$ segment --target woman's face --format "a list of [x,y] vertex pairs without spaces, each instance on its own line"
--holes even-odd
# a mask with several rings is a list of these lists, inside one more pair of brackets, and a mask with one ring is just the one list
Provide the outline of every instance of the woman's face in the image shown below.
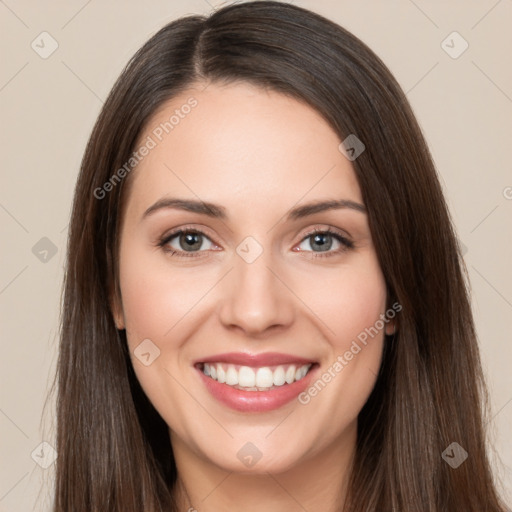
[[[173,446],[229,471],[280,472],[325,453],[340,453],[355,442],[357,416],[373,388],[379,368],[385,333],[393,324],[381,322],[386,308],[385,282],[375,253],[360,190],[350,161],[339,151],[340,139],[316,111],[292,98],[242,83],[194,88],[172,99],[156,113],[138,143],[149,148],[133,175],[121,231],[119,272],[121,297],[113,306],[117,327],[126,329],[133,367],[145,393],[168,425]],[[329,201],[340,202],[337,208],[305,207]]]

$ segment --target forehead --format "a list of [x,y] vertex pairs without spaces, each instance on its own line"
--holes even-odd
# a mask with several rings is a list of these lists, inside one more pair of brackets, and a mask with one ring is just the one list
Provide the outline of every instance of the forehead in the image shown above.
[[304,103],[283,94],[242,82],[225,85],[211,83],[205,88],[204,84],[187,90],[163,104],[149,121],[139,140],[138,147],[146,141],[151,148],[133,172],[128,202],[131,208],[141,212],[151,203],[166,195],[179,196],[224,204],[228,210],[242,208],[260,211],[285,209],[302,200],[343,198],[362,203],[360,190],[351,163],[339,150],[340,138],[316,110]]

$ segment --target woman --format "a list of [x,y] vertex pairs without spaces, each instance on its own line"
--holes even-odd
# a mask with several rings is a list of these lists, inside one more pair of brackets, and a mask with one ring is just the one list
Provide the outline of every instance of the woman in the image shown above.
[[327,19],[294,5],[263,1],[227,6],[208,17],[190,16],[166,25],[139,50],[119,78],[103,108],[86,149],[77,185],[70,228],[58,376],[56,511],[281,510],[366,511],[503,511],[486,455],[483,411],[485,390],[463,268],[453,229],[429,151],[403,92],[380,59],[357,38]]

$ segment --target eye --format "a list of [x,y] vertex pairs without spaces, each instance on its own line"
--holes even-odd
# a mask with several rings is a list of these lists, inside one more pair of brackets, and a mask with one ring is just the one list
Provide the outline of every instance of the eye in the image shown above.
[[[206,234],[197,229],[182,229],[165,236],[158,244],[161,248],[172,256],[183,257],[195,257],[200,256],[199,252],[210,249],[213,244]],[[203,245],[207,240],[206,247]]]
[[[354,246],[353,242],[339,233],[328,229],[321,230],[316,228],[315,230],[307,234],[301,243],[302,246],[306,241],[313,250],[311,252],[315,253],[313,257],[325,257],[334,256],[353,248]],[[334,243],[339,245],[337,249],[332,251],[330,250]],[[301,249],[302,252],[305,249]]]
[[[207,235],[199,229],[184,228],[166,235],[156,244],[173,257],[200,257],[202,252],[212,249],[213,243]],[[334,256],[353,248],[354,246],[353,242],[341,234],[330,229],[315,229],[306,235],[299,246],[300,252],[310,252],[314,253],[314,257],[325,257]],[[301,247],[306,241],[312,250],[305,249]],[[338,245],[337,249],[331,250],[333,243]]]

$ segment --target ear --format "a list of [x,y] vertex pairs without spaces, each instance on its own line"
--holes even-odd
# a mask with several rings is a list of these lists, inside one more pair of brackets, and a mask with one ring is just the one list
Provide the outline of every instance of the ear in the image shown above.
[[124,314],[122,306],[122,302],[120,298],[118,293],[115,292],[111,294],[110,305],[111,312],[117,329],[122,330],[126,328],[125,323]]
[[394,335],[397,330],[397,324],[396,319],[388,319],[390,320],[386,323],[385,330],[385,334],[388,335]]

